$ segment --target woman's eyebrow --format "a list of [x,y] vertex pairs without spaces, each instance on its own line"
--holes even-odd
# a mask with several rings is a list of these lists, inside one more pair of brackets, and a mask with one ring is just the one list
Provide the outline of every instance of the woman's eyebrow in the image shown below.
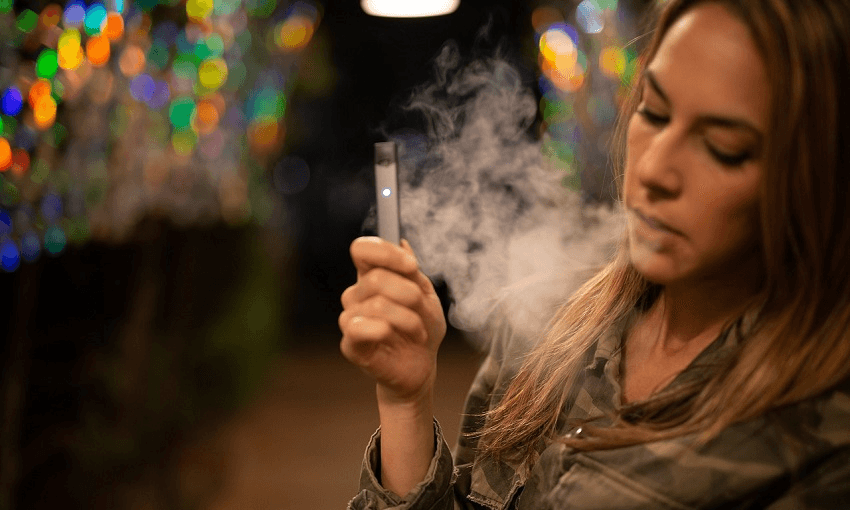
[[[698,118],[698,123],[704,125],[735,129],[740,129],[749,131],[760,139],[762,138],[762,131],[752,123],[744,118],[715,115],[703,115]],[[669,105],[670,101],[664,90],[660,85],[653,71],[649,69],[645,69],[643,73],[645,79],[656,95],[665,103]]]
[[644,72],[644,77],[654,91],[665,103],[669,104],[670,102],[668,97],[664,91],[659,84],[654,74],[651,70],[647,69]]

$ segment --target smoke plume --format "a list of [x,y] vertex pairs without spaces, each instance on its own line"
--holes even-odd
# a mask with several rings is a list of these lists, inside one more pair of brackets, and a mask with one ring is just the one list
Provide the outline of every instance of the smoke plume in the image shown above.
[[489,58],[462,65],[457,49],[448,44],[436,60],[437,80],[416,92],[407,107],[422,114],[427,122],[427,134],[400,132],[389,136],[399,143],[402,235],[411,243],[427,275],[448,285],[453,301],[448,318],[455,327],[473,333],[482,332],[497,314],[504,316],[519,334],[532,340],[539,335],[557,307],[610,257],[621,229],[620,214],[607,205],[585,203],[579,193],[560,184],[565,174],[543,156],[542,143],[528,133],[538,111],[534,92],[523,84],[520,73],[501,58]]

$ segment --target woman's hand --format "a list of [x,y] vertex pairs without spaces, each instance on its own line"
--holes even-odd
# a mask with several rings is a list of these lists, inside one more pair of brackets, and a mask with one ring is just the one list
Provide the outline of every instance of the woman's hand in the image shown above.
[[436,371],[436,357],[438,348],[445,335],[446,325],[441,304],[429,279],[420,271],[413,251],[405,240],[400,247],[376,237],[360,237],[352,243],[350,250],[357,272],[357,282],[344,292],[341,299],[344,309],[339,318],[339,325],[343,335],[340,348],[344,356],[376,380],[379,405],[416,404],[431,397]]

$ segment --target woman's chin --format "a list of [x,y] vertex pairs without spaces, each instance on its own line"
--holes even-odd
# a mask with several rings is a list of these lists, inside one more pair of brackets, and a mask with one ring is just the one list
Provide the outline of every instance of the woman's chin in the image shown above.
[[655,284],[665,285],[677,279],[677,272],[669,255],[665,253],[660,253],[645,246],[632,243],[630,247],[630,257],[633,267],[647,280]]

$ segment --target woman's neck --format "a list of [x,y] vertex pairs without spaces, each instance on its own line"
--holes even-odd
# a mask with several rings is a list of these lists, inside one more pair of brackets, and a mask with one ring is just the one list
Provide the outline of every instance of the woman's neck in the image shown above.
[[711,343],[718,337],[724,327],[746,310],[754,293],[744,286],[699,285],[698,284],[665,286],[647,311],[635,320],[625,337],[624,356],[621,364],[623,391],[623,400],[627,402],[644,400],[668,384],[683,370]]
[[695,282],[665,286],[647,314],[647,318],[656,328],[657,335],[655,348],[674,353],[693,342],[708,344],[719,335],[723,328],[747,309],[756,293],[756,286],[743,281],[727,282]]

